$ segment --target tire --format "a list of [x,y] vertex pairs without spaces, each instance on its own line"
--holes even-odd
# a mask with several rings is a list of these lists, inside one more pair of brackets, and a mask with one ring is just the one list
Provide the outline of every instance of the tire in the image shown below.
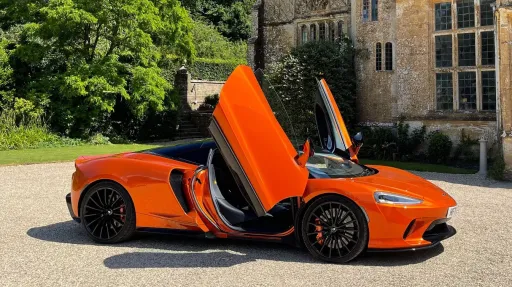
[[314,258],[331,263],[347,263],[359,256],[367,247],[369,234],[367,221],[361,209],[353,202],[341,196],[335,195],[326,195],[315,199],[306,209],[301,219],[301,234],[303,244]]
[[119,184],[112,182],[101,182],[92,186],[85,194],[80,207],[80,213],[81,223],[85,229],[89,237],[97,243],[108,244],[118,243],[127,240],[135,233],[136,225],[135,209],[132,199],[126,190]]

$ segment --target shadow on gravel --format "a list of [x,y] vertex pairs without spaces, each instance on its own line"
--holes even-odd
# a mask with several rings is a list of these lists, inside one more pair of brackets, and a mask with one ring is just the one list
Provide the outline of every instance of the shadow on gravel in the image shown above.
[[[321,262],[314,260],[306,251],[285,244],[239,240],[221,239],[208,240],[191,237],[164,235],[138,234],[132,241],[110,246],[114,247],[134,248],[141,251],[127,252],[109,257],[104,260],[104,265],[109,268],[114,269],[147,268],[192,268],[229,267],[258,260],[266,260],[288,262],[313,263],[320,264]],[[105,246],[94,243],[90,240],[81,226],[73,221],[67,221],[46,226],[32,228],[27,231],[27,235],[40,240],[65,244],[72,244],[98,246]],[[382,253],[367,253],[354,261],[349,265],[376,266],[398,266],[422,263],[442,253],[444,249],[441,244],[431,249],[412,252]],[[151,249],[150,253],[143,249]]]

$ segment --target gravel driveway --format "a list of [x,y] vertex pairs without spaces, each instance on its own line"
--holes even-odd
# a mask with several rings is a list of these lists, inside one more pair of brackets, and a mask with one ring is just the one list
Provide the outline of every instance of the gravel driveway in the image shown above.
[[70,220],[64,197],[68,193],[73,163],[58,164],[0,167],[0,286],[55,286],[59,285],[76,286],[170,286],[193,285],[228,286],[254,286],[258,285],[287,286],[291,285],[316,286],[512,286],[512,184],[488,181],[476,176],[421,173],[420,175],[432,181],[447,191],[457,200],[460,207],[456,216],[451,223],[458,229],[458,234],[434,250],[391,254],[368,254],[349,265],[333,265],[316,262],[304,251],[277,244],[214,240],[202,240],[176,237],[140,236],[133,241],[113,246],[93,245],[79,225]]

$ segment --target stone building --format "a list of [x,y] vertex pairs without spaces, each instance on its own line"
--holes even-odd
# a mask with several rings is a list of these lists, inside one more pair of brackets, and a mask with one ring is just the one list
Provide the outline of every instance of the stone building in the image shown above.
[[358,117],[361,124],[372,125],[392,125],[402,116],[413,126],[426,125],[429,130],[440,130],[447,134],[457,143],[463,130],[474,138],[485,136],[496,150],[503,149],[508,166],[512,169],[512,102],[510,57],[512,52],[512,0],[286,0],[258,0],[253,9],[253,36],[249,42],[248,61],[255,67],[264,68],[286,54],[293,47],[308,41],[328,41],[344,35],[351,38],[358,53],[356,64],[358,83]]

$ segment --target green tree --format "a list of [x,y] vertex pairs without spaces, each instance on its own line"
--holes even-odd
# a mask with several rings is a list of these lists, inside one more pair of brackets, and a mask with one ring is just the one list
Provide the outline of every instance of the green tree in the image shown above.
[[269,79],[286,109],[287,114],[291,120],[298,141],[302,141],[307,137],[318,139],[314,109],[314,102],[318,89],[316,79],[324,78],[328,84],[339,108],[346,124],[350,127],[355,124],[356,106],[356,78],[354,64],[355,51],[350,40],[346,38],[339,41],[333,42],[322,41],[318,42],[311,42],[294,48],[289,55],[284,57],[274,65],[269,68]]
[[242,63],[246,61],[247,51],[247,43],[242,41],[233,42],[221,35],[213,25],[204,23],[200,21],[195,21],[193,30],[192,30],[194,46],[196,50],[196,54],[198,58],[215,59],[220,59],[232,61],[237,61]]
[[209,23],[216,27],[223,35],[233,41],[248,40],[251,34],[251,9],[254,3],[254,0],[182,0],[183,5],[190,11],[195,18]]
[[[15,6],[20,15],[11,17],[12,21],[23,24],[19,42],[13,54],[11,65],[15,72],[16,95],[33,103],[36,108],[42,107],[51,118],[53,127],[63,133],[73,136],[85,136],[98,132],[105,132],[111,128],[110,116],[121,101],[134,121],[142,121],[152,113],[161,113],[168,109],[176,108],[173,101],[166,101],[172,86],[162,77],[158,64],[163,55],[172,54],[185,58],[191,58],[195,54],[191,34],[192,22],[187,12],[177,0],[65,0],[27,1],[16,4],[4,6],[4,14]],[[36,13],[32,12],[34,3],[39,5]]]

